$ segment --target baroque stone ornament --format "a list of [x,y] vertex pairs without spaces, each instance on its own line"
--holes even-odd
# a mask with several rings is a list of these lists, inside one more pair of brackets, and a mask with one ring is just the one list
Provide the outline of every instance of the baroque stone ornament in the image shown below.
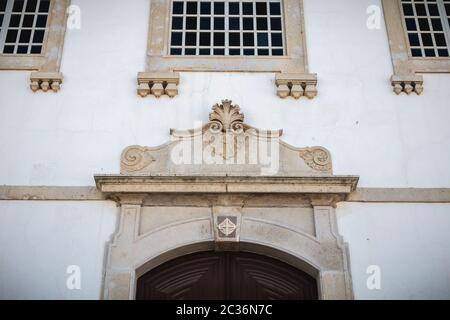
[[239,249],[240,242],[240,238],[242,219],[242,208],[234,206],[227,205],[223,206],[212,206],[212,217],[213,221],[215,246],[215,250],[220,251],[234,251]]
[[215,104],[212,109],[213,110],[209,115],[210,125],[210,129],[220,132],[237,131],[244,129],[243,123],[244,119],[244,115],[240,111],[239,105],[232,105],[232,100],[222,100],[222,104]]
[[326,149],[319,147],[314,147],[312,148],[307,148],[300,151],[300,157],[304,159],[307,165],[313,169],[320,171],[328,171],[332,170],[332,166],[331,157],[330,153]]
[[130,146],[125,149],[122,154],[121,159],[121,171],[135,172],[141,170],[145,168],[152,163],[155,159],[151,156],[150,152],[150,148],[138,146]]

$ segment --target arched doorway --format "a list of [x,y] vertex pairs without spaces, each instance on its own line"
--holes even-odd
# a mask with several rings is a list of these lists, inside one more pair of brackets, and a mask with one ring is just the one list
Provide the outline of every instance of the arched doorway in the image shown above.
[[259,254],[244,252],[217,252],[210,251],[191,254],[179,257],[162,264],[138,278],[137,283],[136,299],[148,299],[163,300],[167,299],[190,300],[214,300],[218,299],[231,300],[291,300],[318,299],[317,284],[316,279],[304,272],[282,261]]

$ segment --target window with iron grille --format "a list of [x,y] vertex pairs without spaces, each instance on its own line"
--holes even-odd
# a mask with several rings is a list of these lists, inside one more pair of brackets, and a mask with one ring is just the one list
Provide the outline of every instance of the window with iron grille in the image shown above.
[[192,1],[174,0],[171,7],[170,40],[170,55],[185,55],[246,56],[281,56],[285,55],[283,28],[282,0],[250,0],[242,1],[232,0]]
[[401,4],[405,26],[410,48],[410,55],[413,57],[449,57],[450,31],[450,0],[401,0]]

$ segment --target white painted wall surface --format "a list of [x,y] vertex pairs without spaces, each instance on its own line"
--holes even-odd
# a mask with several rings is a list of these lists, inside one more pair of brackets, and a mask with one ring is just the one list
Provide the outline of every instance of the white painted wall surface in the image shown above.
[[[113,202],[51,202],[29,201],[0,201],[0,299],[99,299],[102,287],[102,277],[105,249],[105,245],[116,228],[118,210]],[[80,267],[81,273],[81,290],[69,290],[65,284],[70,275],[65,272],[70,265],[76,265]]]
[[[450,226],[450,204],[382,204],[340,203],[337,210],[339,231],[349,245],[354,294],[357,299],[450,299],[450,235],[448,231]],[[367,268],[372,265],[379,266],[381,271],[381,290],[368,290],[366,283],[370,274],[366,274]]]

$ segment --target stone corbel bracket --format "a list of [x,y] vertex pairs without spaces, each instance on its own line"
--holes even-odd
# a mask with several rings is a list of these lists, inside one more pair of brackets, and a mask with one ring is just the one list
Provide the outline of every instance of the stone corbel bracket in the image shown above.
[[33,92],[37,92],[39,89],[46,93],[50,89],[55,92],[58,92],[60,89],[63,81],[63,77],[62,73],[58,72],[32,72],[30,76],[30,87]]
[[145,97],[151,94],[157,98],[161,97],[162,95],[166,95],[172,98],[178,94],[179,73],[169,72],[162,73],[154,72],[139,72],[137,80],[138,80],[138,85],[137,92],[141,97]]
[[420,75],[393,75],[391,78],[391,83],[393,87],[393,91],[398,95],[402,93],[406,93],[408,95],[414,92],[419,96],[423,91],[423,77]]
[[277,88],[277,95],[281,98],[285,98],[291,96],[296,99],[298,99],[303,96],[312,99],[317,95],[317,74],[301,73],[281,73],[276,75],[275,81]]

